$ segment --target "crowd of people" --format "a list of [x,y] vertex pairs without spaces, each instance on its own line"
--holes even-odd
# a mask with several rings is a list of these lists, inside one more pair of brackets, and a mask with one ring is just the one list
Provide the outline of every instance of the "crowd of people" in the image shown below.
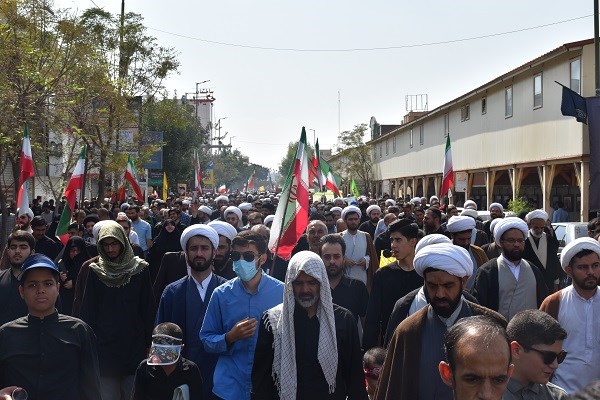
[[10,215],[2,232],[7,240],[0,263],[0,398],[17,398],[26,392],[30,400],[81,399],[137,400],[204,399],[391,399],[415,400],[444,399],[571,399],[600,398],[600,345],[598,284],[600,277],[600,219],[589,222],[589,236],[569,242],[561,251],[546,211],[540,209],[518,216],[509,216],[499,202],[489,205],[490,220],[481,220],[476,202],[467,200],[463,208],[442,204],[436,196],[404,200],[389,198],[311,199],[309,222],[287,261],[274,255],[267,245],[280,196],[268,193],[238,194],[160,199],[143,206],[134,199],[122,204],[83,202],[75,211],[66,237],[56,238],[61,205],[37,200],[29,208]]

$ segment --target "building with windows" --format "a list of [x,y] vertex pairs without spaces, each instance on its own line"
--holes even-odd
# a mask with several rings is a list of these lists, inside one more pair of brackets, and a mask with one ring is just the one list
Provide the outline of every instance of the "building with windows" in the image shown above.
[[561,114],[562,87],[555,80],[584,96],[594,96],[594,56],[593,39],[563,45],[474,89],[463,95],[429,112],[409,113],[400,126],[393,129],[371,129],[370,144],[374,161],[374,182],[372,192],[379,196],[386,193],[399,198],[435,195],[440,191],[445,147],[448,134],[450,138],[455,182],[452,201],[460,207],[468,197],[476,201],[481,210],[493,202],[499,202],[506,206],[509,200],[519,197],[526,197],[536,206],[548,210],[561,200],[570,214],[570,220],[588,221],[589,203],[589,143],[587,126]]

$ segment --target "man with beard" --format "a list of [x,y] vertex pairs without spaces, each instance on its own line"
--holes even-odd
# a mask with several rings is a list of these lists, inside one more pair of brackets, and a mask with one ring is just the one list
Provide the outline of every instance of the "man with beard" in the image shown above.
[[33,211],[28,207],[22,209],[24,210],[18,209],[17,212],[18,218],[17,229],[30,233],[32,233],[32,229],[30,225],[31,221],[34,217]]
[[472,270],[472,262],[469,255],[465,249],[448,243],[440,243],[426,246],[420,250],[414,259],[414,266],[417,273],[424,278],[426,295],[430,303],[403,321],[396,329],[391,339],[375,398],[379,400],[424,400],[428,399],[453,400],[452,389],[444,384],[438,372],[438,365],[444,358],[443,346],[445,333],[460,319],[476,315],[487,315],[499,322],[502,326],[506,326],[506,321],[498,313],[463,299],[462,292]]
[[[319,253],[320,245],[321,238],[327,234],[327,227],[323,221],[318,220],[314,220],[309,222],[306,229],[306,239],[308,243],[308,250],[318,254]],[[300,249],[293,254],[301,250],[307,250],[305,249]]]
[[441,226],[441,220],[442,218],[440,210],[436,208],[430,208],[426,210],[424,217],[423,224],[426,235],[433,234],[445,234]]
[[415,251],[419,230],[415,222],[408,219],[401,219],[390,224],[388,228],[388,234],[391,244],[391,250],[396,261],[376,271],[374,275],[373,286],[369,300],[365,321],[365,329],[363,339],[363,348],[366,350],[382,344],[390,316],[397,300],[423,285],[423,279],[414,269],[413,260],[415,256]]
[[499,203],[492,203],[488,208],[490,215],[490,219],[483,223],[483,231],[488,235],[490,242],[494,239],[493,234],[491,230],[491,222],[495,219],[500,218],[504,218],[504,211],[503,206]]
[[344,257],[346,244],[339,235],[331,234],[322,237],[320,241],[320,249],[319,253],[324,263],[326,270],[333,300],[333,303],[338,305],[350,311],[357,321],[362,321],[366,313],[369,295],[365,285],[361,281],[347,277],[344,273]]
[[127,216],[131,221],[131,225],[134,231],[138,234],[139,240],[139,244],[142,249],[146,255],[149,249],[152,245],[152,228],[149,223],[140,218],[139,214],[140,210],[139,206],[133,205],[125,210]]
[[600,332],[598,328],[598,315],[600,315],[600,294],[598,290],[598,285],[600,278],[600,244],[594,239],[585,237],[574,240],[567,245],[561,253],[561,265],[567,275],[573,279],[571,285],[547,297],[539,308],[546,312],[556,319],[567,332],[567,336],[563,343],[563,349],[569,354],[555,372],[551,382],[561,387],[571,394],[581,389],[593,381],[600,379]]
[[475,221],[473,218],[466,216],[452,216],[447,223],[447,229],[451,236],[453,244],[461,247],[468,251],[473,263],[473,271],[466,285],[466,289],[470,291],[473,287],[477,269],[482,265],[488,261],[488,259],[483,250],[479,247],[473,244],[471,244],[473,232],[475,232]]
[[543,275],[535,265],[531,264],[522,258],[524,244],[528,234],[528,227],[524,221],[516,217],[510,217],[499,222],[495,227],[495,241],[501,248],[502,254],[497,258],[490,260],[478,269],[474,289],[474,293],[480,304],[500,313],[509,321],[517,312],[529,309],[537,309],[548,293]]
[[419,206],[414,209],[415,221],[416,222],[418,227],[423,230],[424,228],[424,222],[425,212],[423,208]]
[[215,288],[227,280],[212,273],[212,265],[219,243],[219,236],[215,229],[207,225],[201,224],[196,224],[190,226],[183,231],[180,241],[184,252],[188,275],[168,285],[162,293],[156,318],[155,325],[165,322],[173,322],[182,328],[184,341],[183,356],[192,361],[200,368],[203,384],[203,398],[209,399],[212,392],[214,370],[218,356],[206,352],[199,338],[200,329],[205,316],[210,298]]
[[552,229],[547,227],[548,215],[544,210],[539,209],[529,212],[526,216],[526,220],[529,227],[529,234],[525,244],[523,256],[526,260],[538,267],[544,276],[546,284],[551,293],[557,292],[561,275],[560,261],[557,254],[559,246],[559,243]]
[[252,373],[252,399],[295,399],[299,400],[316,399],[329,399],[368,400],[362,368],[362,359],[355,319],[349,311],[333,303],[324,264],[317,254],[307,251],[301,251],[291,258],[286,276],[285,288],[283,303],[271,308],[265,312],[260,324]]
[[209,303],[205,318],[200,331],[200,338],[207,352],[218,355],[218,360],[215,368],[213,392],[215,398],[249,400],[252,387],[251,376],[256,343],[258,322],[265,311],[281,303],[284,291],[283,283],[265,274],[261,268],[267,257],[267,245],[262,236],[247,230],[239,233],[232,241],[232,250],[230,257],[233,261],[233,268],[238,277],[227,282],[215,289]]
[[19,293],[19,276],[21,267],[25,259],[30,255],[34,253],[35,243],[34,237],[28,232],[18,230],[9,235],[5,252],[9,263],[10,268],[0,271],[0,304],[3,304],[0,308],[0,326],[7,322],[27,315],[28,310],[26,305]]
[[325,219],[325,223],[327,227],[328,233],[328,234],[332,234],[337,232],[336,229],[336,221],[332,212],[328,211],[324,213]]
[[237,230],[230,224],[226,222],[218,220],[210,222],[208,225],[214,229],[219,234],[219,242],[213,262],[214,270],[215,274],[219,275],[227,280],[234,279],[236,276],[232,268],[232,262],[229,257],[231,250],[231,242],[237,234]]
[[379,260],[374,247],[372,237],[367,233],[358,230],[362,213],[358,207],[354,206],[348,206],[342,210],[341,216],[347,227],[348,228],[340,233],[346,244],[345,260],[344,263],[346,270],[346,275],[352,278],[362,281],[370,291],[373,275],[378,268]]
[[377,205],[371,205],[366,209],[366,213],[368,217],[368,220],[364,222],[359,226],[359,230],[370,234],[371,238],[375,238],[375,231],[379,220],[381,215],[381,208]]

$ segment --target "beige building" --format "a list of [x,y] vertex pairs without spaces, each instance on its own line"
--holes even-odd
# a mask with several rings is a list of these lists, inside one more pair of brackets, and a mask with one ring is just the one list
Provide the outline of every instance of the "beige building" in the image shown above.
[[450,134],[455,183],[452,202],[460,206],[468,198],[475,200],[481,210],[493,202],[499,202],[506,206],[509,199],[525,196],[536,206],[548,210],[561,200],[570,214],[570,220],[588,221],[589,201],[589,146],[587,126],[560,113],[562,89],[555,80],[584,96],[594,96],[594,58],[593,39],[563,45],[429,112],[408,114],[400,126],[391,130],[373,130],[369,143],[372,147],[374,162],[374,177],[373,194],[380,195],[386,193],[399,198],[422,196],[428,197],[440,191],[446,138]]

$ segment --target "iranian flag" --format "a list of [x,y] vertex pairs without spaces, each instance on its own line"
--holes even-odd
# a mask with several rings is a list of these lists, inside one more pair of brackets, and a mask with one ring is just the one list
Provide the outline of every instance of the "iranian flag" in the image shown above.
[[444,167],[442,185],[440,196],[445,196],[454,184],[454,179],[452,161],[451,149],[450,134],[448,134],[446,144],[445,150]]
[[336,196],[340,197],[339,186],[332,170],[329,164],[324,160],[320,160],[320,166],[321,172],[325,180],[325,186],[336,194]]
[[129,155],[128,160],[127,166],[124,177],[128,181],[129,181],[138,199],[139,200],[144,201],[144,197],[140,187],[138,183],[137,173],[136,171],[135,164],[131,155]]
[[247,181],[246,190],[254,190],[255,188],[255,179],[256,173],[254,169],[252,174]]
[[227,191],[226,185],[222,185],[218,188],[218,192],[221,193],[226,193]]
[[24,184],[28,179],[34,177],[34,166],[32,156],[28,124],[25,123],[22,149],[20,163],[20,171],[19,190],[17,200],[17,204],[19,208],[19,215],[25,213],[29,208],[29,200],[26,192],[29,186]]
[[82,147],[78,161],[74,169],[64,194],[67,200],[62,212],[59,223],[56,230],[56,235],[65,246],[69,238],[68,227],[71,222],[72,214],[74,210],[77,197],[77,191],[83,189],[84,185],[84,172],[86,156],[86,145],[82,146]]
[[202,174],[200,164],[200,159],[199,154],[197,150],[195,150],[194,153],[194,167],[195,175],[194,173],[195,179],[195,189],[198,195],[202,195],[202,189],[201,185],[202,179]]
[[295,160],[284,185],[270,232],[269,249],[276,255],[286,260],[289,260],[292,250],[308,225],[309,211],[309,162],[307,153],[306,136],[305,128],[303,126],[300,141],[297,147]]

